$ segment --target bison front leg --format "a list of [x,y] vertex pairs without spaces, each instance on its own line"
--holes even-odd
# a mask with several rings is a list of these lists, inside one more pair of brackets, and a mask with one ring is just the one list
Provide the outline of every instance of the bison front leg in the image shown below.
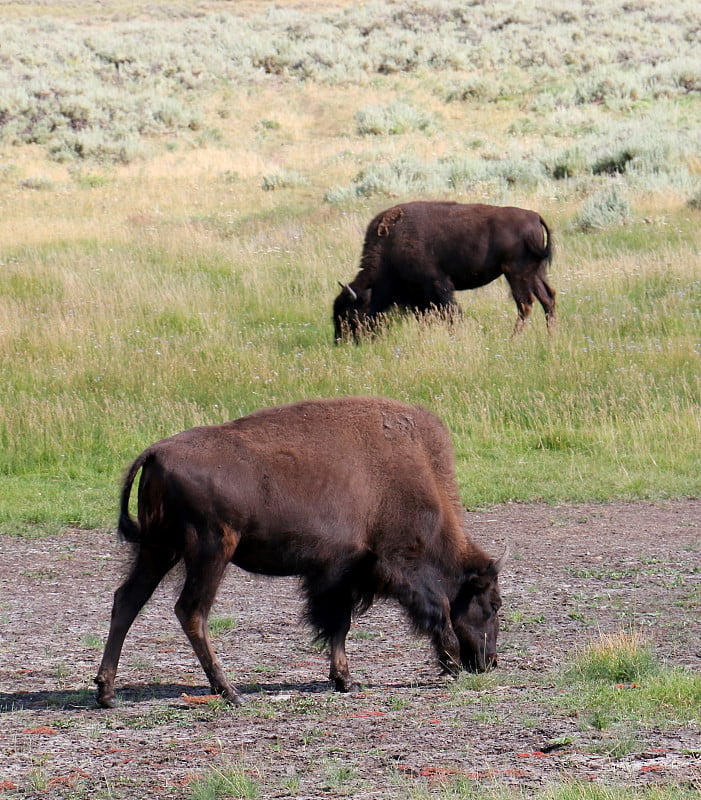
[[435,589],[439,581],[434,572],[430,570],[418,571],[399,569],[395,566],[386,572],[387,585],[391,587],[391,593],[407,611],[416,630],[431,637],[438,661],[443,671],[455,675],[461,670],[460,645],[450,620],[450,603],[448,597]]
[[238,691],[228,680],[212,648],[208,627],[208,617],[228,561],[220,557],[214,562],[187,562],[187,578],[175,607],[175,613],[209,681],[212,691],[235,705],[239,705],[244,701]]
[[361,687],[351,676],[345,648],[345,642],[351,623],[353,603],[350,592],[340,587],[314,592],[308,584],[307,589],[307,616],[310,622],[318,632],[318,638],[327,642],[329,649],[330,664],[329,677],[338,692],[349,692],[358,691]]
[[455,676],[461,671],[460,645],[450,620],[450,604],[446,596],[442,601],[443,617],[441,623],[434,631],[432,637],[434,647],[438,660],[443,672]]
[[329,640],[330,667],[329,676],[330,680],[334,682],[335,689],[340,692],[354,692],[360,690],[360,686],[352,677],[349,670],[349,666],[345,649],[345,641],[350,625],[350,614],[348,620],[348,624],[344,624]]

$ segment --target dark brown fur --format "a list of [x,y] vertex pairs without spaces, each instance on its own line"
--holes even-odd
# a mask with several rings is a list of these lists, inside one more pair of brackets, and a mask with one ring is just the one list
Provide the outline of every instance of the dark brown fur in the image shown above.
[[394,305],[421,313],[434,309],[453,315],[457,310],[453,292],[484,286],[504,274],[519,312],[513,333],[519,333],[530,313],[535,299],[540,302],[545,312],[547,325],[550,330],[555,323],[555,293],[546,280],[546,269],[552,258],[552,238],[546,223],[538,213],[520,208],[448,202],[413,202],[399,205],[381,212],[369,224],[366,231],[359,272],[350,284],[344,284],[334,303],[333,316],[336,341],[351,335],[357,340],[364,328],[372,328],[381,314]]
[[[330,677],[341,692],[355,688],[344,650],[352,614],[366,610],[377,597],[392,597],[405,607],[416,629],[432,637],[440,665],[454,673],[460,666],[479,671],[495,664],[499,598],[497,575],[500,565],[473,543],[463,530],[450,438],[443,424],[426,409],[381,398],[350,397],[306,402],[260,411],[226,424],[191,429],[151,445],[129,467],[122,490],[119,531],[134,546],[135,562],[128,577],[115,593],[110,630],[98,676],[98,703],[109,708],[114,705],[114,680],[125,636],[141,608],[168,571],[183,559],[187,576],[174,610],[215,692],[236,703],[241,696],[229,682],[211,648],[206,621],[226,566],[231,562],[254,573],[301,576],[309,621],[330,649]],[[129,515],[130,490],[139,471],[138,519]]]

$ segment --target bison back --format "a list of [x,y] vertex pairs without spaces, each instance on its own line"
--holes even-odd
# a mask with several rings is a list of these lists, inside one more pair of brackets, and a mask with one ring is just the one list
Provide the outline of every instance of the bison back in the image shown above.
[[[248,570],[268,574],[308,574],[332,563],[345,564],[365,557],[371,551],[380,560],[402,550],[412,536],[441,537],[441,530],[450,529],[449,550],[461,547],[457,521],[460,515],[451,443],[447,430],[435,416],[423,408],[386,399],[357,397],[304,402],[260,411],[223,425],[193,428],[149,447],[151,458],[141,477],[139,517],[147,527],[149,520],[157,520],[151,535],[187,539],[187,529],[214,530],[239,537],[233,561]],[[438,543],[425,540],[421,547],[434,548]]]

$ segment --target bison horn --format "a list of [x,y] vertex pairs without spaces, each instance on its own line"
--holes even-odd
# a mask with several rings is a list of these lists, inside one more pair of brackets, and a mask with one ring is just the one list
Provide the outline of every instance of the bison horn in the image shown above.
[[358,297],[357,293],[354,290],[349,284],[343,284],[339,282],[339,284],[342,288],[345,291],[349,294],[354,302],[357,301]]
[[494,562],[494,569],[497,574],[502,570],[508,559],[510,554],[510,547],[507,541],[504,551],[500,557]]

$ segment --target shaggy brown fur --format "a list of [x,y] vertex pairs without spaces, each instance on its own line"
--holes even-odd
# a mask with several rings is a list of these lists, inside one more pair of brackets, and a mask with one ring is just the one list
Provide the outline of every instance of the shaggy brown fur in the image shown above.
[[[183,559],[187,575],[175,611],[215,692],[236,703],[241,697],[227,679],[211,647],[206,620],[228,563],[253,572],[271,575],[300,575],[307,603],[307,618],[330,649],[330,677],[341,692],[355,688],[344,649],[352,615],[368,608],[376,597],[392,597],[403,605],[416,629],[432,637],[440,665],[447,670],[489,668],[496,660],[499,596],[497,576],[501,563],[490,558],[464,533],[449,435],[442,423],[426,409],[381,398],[350,397],[306,402],[263,410],[225,424],[191,429],[151,445],[129,467],[122,490],[119,532],[136,550],[132,571],[115,593],[110,632],[97,678],[99,704],[114,706],[114,678],[125,637],[136,616],[167,572]],[[129,514],[129,494],[140,470],[137,520]]]
[[501,207],[477,204],[467,205],[448,202],[414,202],[399,205],[379,213],[367,226],[359,271],[352,282],[344,285],[334,302],[333,315],[336,341],[351,335],[357,340],[364,328],[372,329],[379,315],[394,305],[421,313],[433,309],[442,310],[450,317],[458,311],[453,292],[484,286],[503,274],[509,284],[518,312],[514,333],[520,332],[537,298],[545,312],[547,326],[551,330],[555,321],[555,293],[546,280],[546,269],[552,258],[552,237],[544,220],[536,212],[514,207]]

